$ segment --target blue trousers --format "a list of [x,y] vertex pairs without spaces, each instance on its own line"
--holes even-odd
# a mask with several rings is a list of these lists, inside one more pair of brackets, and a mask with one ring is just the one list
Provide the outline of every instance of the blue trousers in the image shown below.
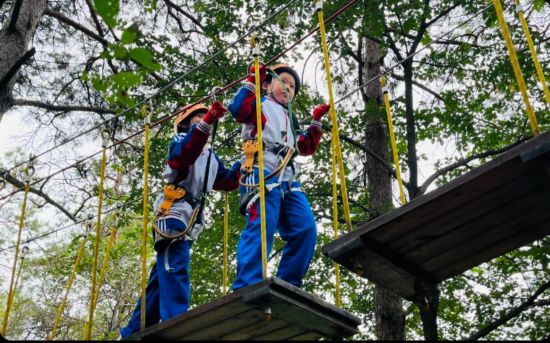
[[[282,239],[286,242],[282,251],[282,255],[277,272],[278,277],[298,287],[302,287],[302,280],[309,267],[315,249],[317,234],[316,224],[311,207],[305,194],[300,191],[291,191],[290,188],[300,188],[300,183],[295,181],[291,184],[284,182],[270,191],[266,190],[265,195],[267,255],[269,256],[272,247],[274,234],[277,230]],[[237,247],[237,275],[232,287],[234,290],[262,281],[261,232],[260,199],[258,198],[249,208],[246,213],[247,224],[242,233]],[[267,181],[266,185],[276,182],[276,177]],[[259,175],[256,168],[255,172],[257,184]],[[241,187],[241,192],[247,191],[245,187]]]
[[[181,240],[173,243],[169,249],[169,266],[174,269],[170,272],[167,271],[164,264],[166,249],[157,252],[156,259],[156,263],[151,270],[146,291],[146,327],[156,323],[162,320],[166,320],[187,311],[189,306],[190,292],[189,266],[190,264],[190,249],[193,241],[185,241]],[[120,332],[121,336],[124,338],[136,332],[140,331],[141,311],[141,298],[139,296],[136,307],[128,324]],[[172,227],[184,226],[182,222],[172,219],[168,219],[166,224]]]

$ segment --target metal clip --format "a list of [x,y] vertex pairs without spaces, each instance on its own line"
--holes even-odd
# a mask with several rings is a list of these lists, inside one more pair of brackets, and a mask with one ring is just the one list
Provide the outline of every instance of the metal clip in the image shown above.
[[109,132],[107,128],[105,127],[106,128],[101,128],[101,132],[100,133],[102,140],[102,147],[105,148],[109,145]]
[[221,93],[222,98],[223,96],[223,88],[221,87],[216,86],[212,88],[211,93],[211,97],[213,102],[217,101],[217,97],[216,95],[217,93]]
[[149,99],[148,104],[149,105],[145,105],[145,103],[142,107],[142,112],[144,123],[144,125],[150,125],[153,111],[152,99]]
[[30,250],[28,246],[26,245],[24,245],[21,250],[21,257],[19,257],[23,260],[29,252]]
[[250,42],[252,49],[252,53],[254,57],[256,57],[260,55],[259,43],[259,39],[254,35],[252,35],[250,41]]
[[317,13],[318,11],[322,11],[323,9],[323,4],[322,0],[314,0],[314,12]]
[[519,12],[524,12],[523,8],[521,4],[522,3],[519,3],[517,4],[515,9],[517,14],[521,13]]

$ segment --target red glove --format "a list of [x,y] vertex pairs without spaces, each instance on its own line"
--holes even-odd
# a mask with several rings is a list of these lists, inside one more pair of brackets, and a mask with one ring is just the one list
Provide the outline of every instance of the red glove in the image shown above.
[[203,119],[206,123],[211,124],[215,121],[224,116],[225,112],[229,110],[225,107],[224,107],[222,103],[218,101],[215,102],[210,105],[210,108],[206,114]]
[[[260,69],[260,84],[261,84],[265,81],[267,74],[267,70],[265,65],[261,62],[259,63]],[[255,83],[255,66],[253,63],[252,65],[249,69],[249,71],[247,79],[248,82]]]
[[313,111],[313,115],[312,113],[313,118],[317,121],[320,121],[325,114],[329,111],[330,107],[330,105],[328,104],[319,104]]

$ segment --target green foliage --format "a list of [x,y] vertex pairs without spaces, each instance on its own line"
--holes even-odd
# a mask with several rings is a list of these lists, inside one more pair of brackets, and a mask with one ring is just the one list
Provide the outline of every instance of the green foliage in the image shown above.
[[116,18],[119,12],[120,8],[120,4],[119,0],[94,0],[94,7],[97,12],[102,18],[109,27],[114,27],[117,22]]

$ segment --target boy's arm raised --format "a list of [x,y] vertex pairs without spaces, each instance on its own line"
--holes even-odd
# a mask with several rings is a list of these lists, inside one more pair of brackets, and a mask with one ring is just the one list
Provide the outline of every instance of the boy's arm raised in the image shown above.
[[[255,85],[254,66],[251,66],[249,72],[246,82],[236,93],[228,107],[232,115],[238,123],[251,123],[256,124],[257,122],[255,103],[256,98],[255,93]],[[265,80],[267,73],[265,65],[262,63],[260,66],[260,84],[262,84]],[[262,113],[262,126],[264,126],[266,120]]]
[[312,115],[313,119],[306,133],[298,135],[298,147],[300,155],[305,156],[311,155],[317,150],[321,137],[322,133],[321,128],[322,128],[320,120],[328,111],[330,107],[326,104],[321,104],[316,107],[313,111]]
[[174,136],[169,146],[168,161],[168,165],[173,169],[182,169],[185,173],[188,172],[189,166],[193,164],[200,155],[208,139],[213,123],[221,117],[222,117],[227,110],[219,102],[215,102],[211,106],[204,118],[197,124],[192,125],[186,136],[178,135]]

